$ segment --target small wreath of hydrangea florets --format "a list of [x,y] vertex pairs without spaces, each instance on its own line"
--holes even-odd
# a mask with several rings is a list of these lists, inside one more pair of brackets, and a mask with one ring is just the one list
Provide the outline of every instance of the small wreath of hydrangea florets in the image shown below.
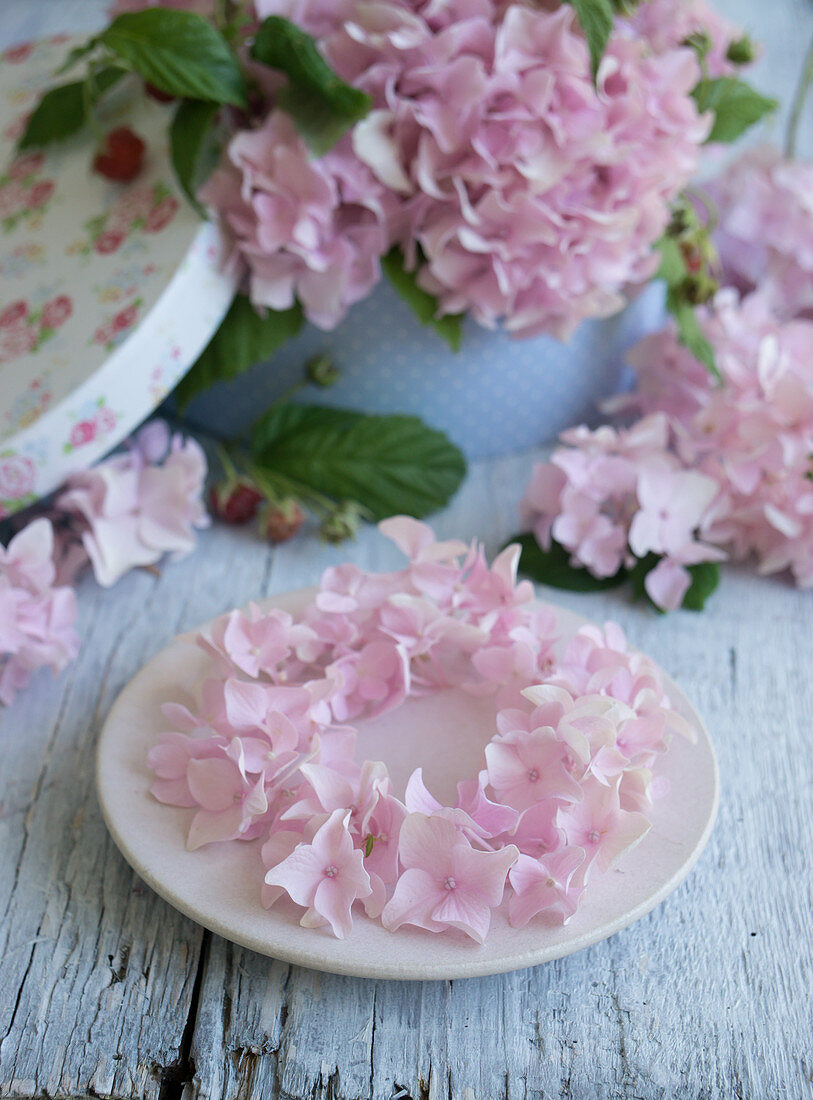
[[[163,803],[195,809],[186,843],[190,850],[212,842],[264,837],[262,902],[269,908],[285,893],[303,910],[302,926],[330,928],[340,939],[350,933],[355,901],[392,932],[408,923],[436,932],[457,928],[481,944],[506,893],[509,922],[520,927],[540,913],[563,923],[574,913],[592,875],[605,871],[649,831],[647,811],[659,789],[652,768],[674,731],[694,739],[694,730],[669,704],[658,669],[643,655],[629,651],[619,626],[583,627],[555,659],[556,614],[535,601],[531,584],[515,580],[519,549],[509,546],[489,566],[481,546],[437,541],[429,527],[404,516],[379,525],[410,558],[405,570],[373,575],[348,564],[326,570],[314,601],[298,616],[252,607],[220,617],[197,640],[212,660],[194,711],[173,701],[162,708],[171,729],[149,753],[153,795]],[[497,724],[477,777],[460,781],[455,806],[442,806],[425,787],[420,768],[412,774],[402,800],[396,797],[387,768],[381,761],[356,762],[354,721],[380,715],[412,697],[451,687],[494,697]]]

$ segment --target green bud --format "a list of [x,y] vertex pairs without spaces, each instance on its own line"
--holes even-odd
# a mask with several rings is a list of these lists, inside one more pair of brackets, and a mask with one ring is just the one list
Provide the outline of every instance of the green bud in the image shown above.
[[747,35],[742,38],[730,43],[727,50],[726,57],[729,61],[736,65],[744,65],[752,63],[756,56],[756,50],[753,43]]
[[324,354],[310,358],[305,366],[305,374],[307,382],[322,388],[329,388],[337,382],[340,376],[340,372],[329,356]]
[[712,47],[712,42],[708,33],[703,30],[698,30],[686,37],[680,44],[684,46],[690,47],[694,50],[701,61],[707,56]]
[[693,305],[703,304],[711,299],[718,288],[716,281],[703,273],[699,273],[687,276],[682,282],[679,289],[680,296]]
[[691,220],[688,209],[684,206],[678,206],[673,210],[671,219],[666,230],[666,235],[672,238],[676,238],[681,236],[691,228]]
[[320,529],[320,536],[323,541],[336,544],[356,536],[362,516],[362,508],[354,501],[343,501],[336,505],[335,509],[323,519]]

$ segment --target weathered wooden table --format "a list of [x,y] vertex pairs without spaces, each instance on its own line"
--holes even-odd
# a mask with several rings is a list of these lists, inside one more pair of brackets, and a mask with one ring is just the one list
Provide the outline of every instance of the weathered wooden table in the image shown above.
[[[107,592],[88,579],[80,588],[82,653],[57,683],[44,676],[0,718],[0,1096],[301,1100],[518,1100],[522,1098],[800,1098],[812,1093],[811,759],[813,742],[813,598],[781,582],[730,569],[705,614],[676,613],[664,619],[613,594],[552,597],[594,619],[613,617],[685,687],[706,719],[719,755],[723,786],[719,820],[709,847],[692,875],[664,904],[628,930],[578,955],[537,968],[490,979],[418,984],[362,981],[320,974],[256,956],[204,931],[168,907],[133,875],[104,830],[94,792],[93,759],[97,731],[119,689],[174,634],[252,598],[311,583],[326,565],[349,556],[366,568],[389,568],[396,560],[372,530],[338,551],[309,539],[272,551],[250,535],[215,528],[203,535],[195,556],[154,576],[138,571]],[[435,523],[441,538],[481,536],[492,553],[515,528],[515,508],[530,467],[527,454],[476,465],[455,502]],[[3,0],[1,32],[6,43],[33,33],[95,27],[99,2]],[[809,3],[787,0],[751,22],[758,31],[769,18],[775,88],[786,92],[803,47],[798,28],[813,23]]]
[[[596,619],[613,616],[689,690],[715,738],[723,780],[720,817],[709,847],[692,875],[663,905],[629,929],[579,955],[530,970],[484,980],[399,984],[323,975],[263,958],[211,935],[173,911],[136,878],[105,832],[94,793],[93,756],[97,731],[116,694],[143,662],[176,633],[248,599],[312,582],[326,565],[348,555],[367,568],[390,568],[397,559],[373,530],[352,546],[330,550],[309,539],[272,551],[248,533],[212,528],[193,557],[154,576],[138,571],[107,592],[88,580],[80,591],[84,645],[80,657],[56,684],[45,676],[0,716],[0,1096],[220,1097],[487,1100],[551,1097],[802,1097],[810,1089],[813,928],[810,891],[813,598],[781,583],[732,570],[702,617],[680,612],[664,619],[613,594],[553,597]],[[475,466],[457,500],[435,523],[441,537],[484,535],[492,552],[512,530],[516,501],[527,474],[528,458],[518,456]]]

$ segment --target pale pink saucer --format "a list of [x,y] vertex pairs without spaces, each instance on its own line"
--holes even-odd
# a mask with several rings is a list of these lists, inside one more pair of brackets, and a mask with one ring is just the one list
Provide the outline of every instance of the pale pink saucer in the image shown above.
[[[316,969],[361,977],[408,980],[455,979],[499,973],[542,963],[581,950],[625,928],[666,898],[686,878],[708,840],[717,811],[719,788],[717,763],[707,731],[686,697],[668,677],[664,678],[671,700],[699,732],[696,745],[675,737],[657,772],[670,782],[670,791],[651,809],[651,833],[612,871],[593,880],[577,913],[566,926],[548,925],[539,917],[523,929],[512,929],[502,911],[495,911],[486,944],[479,946],[459,932],[436,934],[406,927],[393,934],[355,910],[352,935],[342,942],[324,931],[301,928],[294,905],[281,903],[268,912],[260,903],[262,841],[220,843],[189,853],[184,846],[191,811],[162,805],[152,799],[146,756],[164,725],[159,704],[189,692],[209,660],[188,635],[181,636],[153,658],[119,695],[100,735],[97,754],[97,782],[100,805],[110,832],[128,862],[156,892],[183,913],[219,935],[270,957]],[[386,762],[399,795],[412,768],[422,764],[427,785],[441,800],[454,796],[456,781],[476,774],[493,726],[493,704],[455,691],[413,700],[389,714],[359,726],[360,756]],[[296,612],[314,595],[311,589],[271,597],[260,606]],[[565,609],[558,609],[560,632],[567,638],[586,621]]]

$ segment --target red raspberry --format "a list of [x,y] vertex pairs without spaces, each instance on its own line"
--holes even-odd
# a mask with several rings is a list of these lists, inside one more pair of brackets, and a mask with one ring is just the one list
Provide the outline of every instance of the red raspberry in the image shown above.
[[145,144],[142,139],[127,126],[121,126],[109,132],[102,147],[97,154],[93,162],[94,171],[111,180],[122,182],[129,182],[138,174],[142,166]]
[[291,498],[276,504],[270,504],[264,511],[261,523],[261,527],[267,540],[274,545],[290,540],[304,524],[305,514],[297,501]]
[[211,487],[209,498],[211,511],[220,521],[233,525],[244,524],[254,517],[264,497],[249,480],[227,480]]
[[147,95],[155,101],[164,104],[174,101],[176,97],[169,93],[165,92],[149,82],[145,82],[144,88]]

